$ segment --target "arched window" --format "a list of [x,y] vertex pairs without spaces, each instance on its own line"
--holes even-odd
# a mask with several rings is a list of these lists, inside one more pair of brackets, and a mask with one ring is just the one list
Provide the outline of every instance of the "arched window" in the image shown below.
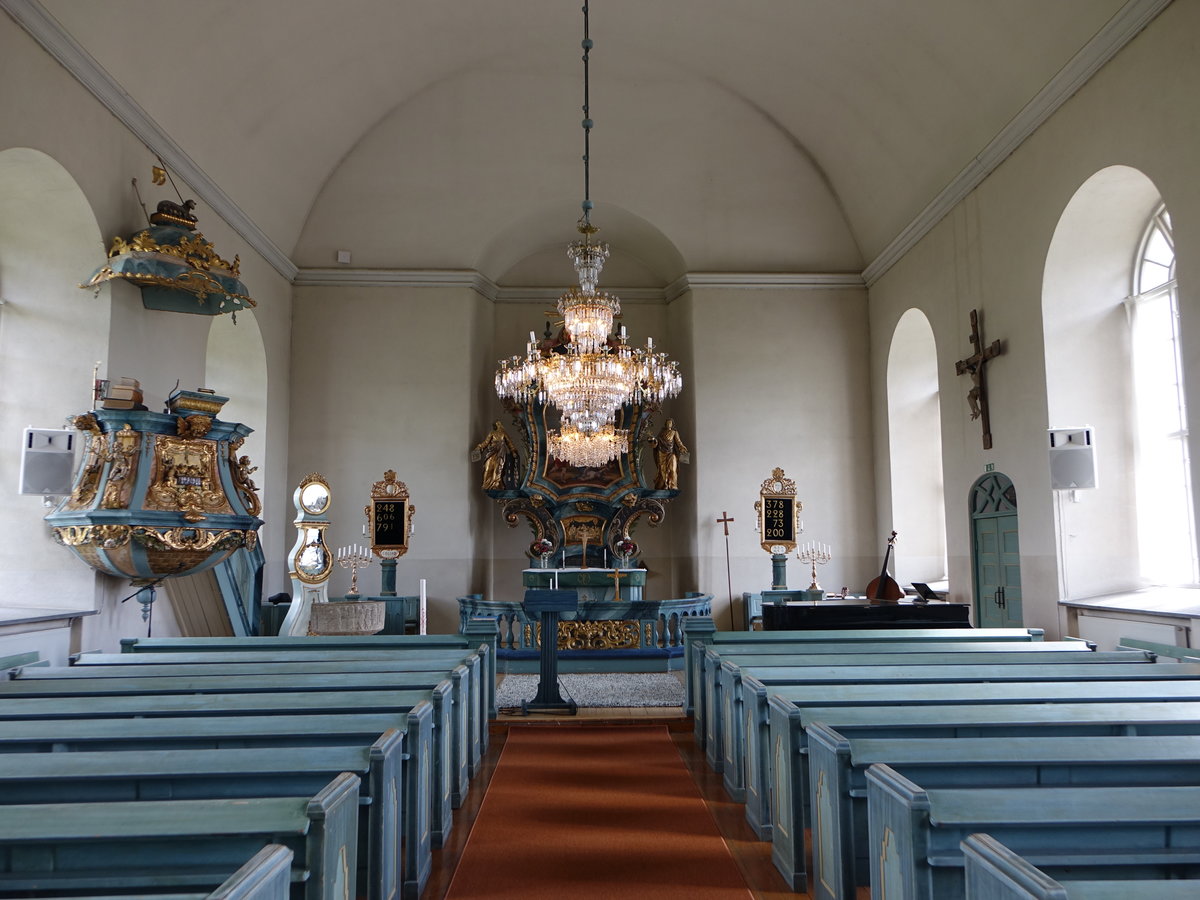
[[1153,212],[1140,242],[1133,269],[1133,291],[1126,303],[1130,318],[1137,443],[1136,463],[1139,557],[1143,577],[1155,584],[1189,584],[1197,582],[1197,560],[1190,474],[1187,419],[1179,341],[1179,313],[1175,274],[1175,253],[1169,212],[1161,205]]

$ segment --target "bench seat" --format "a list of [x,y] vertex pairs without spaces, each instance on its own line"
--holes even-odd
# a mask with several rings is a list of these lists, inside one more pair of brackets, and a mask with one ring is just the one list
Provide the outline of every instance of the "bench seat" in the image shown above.
[[432,706],[425,702],[407,713],[268,716],[262,719],[248,716],[177,717],[118,719],[37,719],[7,722],[0,729],[0,753],[42,753],[135,751],[134,756],[156,750],[231,749],[258,751],[245,755],[269,758],[271,753],[287,747],[370,746],[391,728],[405,733],[405,746],[425,751],[411,754],[403,769],[402,814],[401,821],[404,843],[404,896],[416,897],[431,872],[431,845],[443,841],[442,831],[430,827],[435,804],[431,802]]
[[343,900],[354,890],[349,882],[356,865],[358,777],[343,772],[314,796],[209,800],[146,801],[107,803],[12,805],[0,817],[0,896],[17,896],[35,891],[101,890],[111,884],[158,889],[215,888],[251,856],[270,843],[282,844],[291,850],[293,895],[308,900]]
[[884,765],[876,764],[867,771],[872,892],[881,897],[903,897],[909,900],[961,900],[965,893],[964,863],[961,842],[975,832],[987,833],[1052,877],[1065,870],[1080,878],[1200,878],[1200,787],[1056,787],[926,790]]
[[[772,769],[769,795],[764,801],[748,796],[747,809],[766,810],[769,828],[780,827],[788,834],[803,826],[807,797],[792,784],[808,784],[807,727],[820,722],[848,737],[919,738],[1074,736],[1200,734],[1200,701],[1179,701],[1026,703],[970,705],[962,704],[917,706],[906,704],[875,707],[801,707],[774,695],[769,700],[771,718],[769,744]],[[749,772],[757,757],[747,753],[747,793],[764,790],[758,774]],[[774,841],[774,834],[769,830],[766,839]]]
[[[359,866],[358,893],[375,900],[401,896],[404,876],[401,856],[404,735],[391,728],[369,746],[341,746],[274,748],[268,753],[247,754],[238,750],[154,750],[94,752],[0,754],[0,805],[29,804],[198,799],[313,795],[344,770],[360,778]],[[420,872],[415,864],[409,880],[420,881]]]
[[1200,896],[1200,880],[1171,880],[1155,879],[1098,881],[1054,880],[987,834],[973,834],[961,843],[965,866],[966,900],[1132,900],[1194,900]]
[[[1200,736],[1056,737],[968,738],[955,740],[848,738],[819,722],[808,729],[814,897],[823,900],[854,896],[854,886],[869,884],[866,770],[874,763],[884,763],[924,788],[1066,786],[1200,785]],[[805,846],[797,840],[785,841],[782,830],[775,835],[772,858],[787,879]]]

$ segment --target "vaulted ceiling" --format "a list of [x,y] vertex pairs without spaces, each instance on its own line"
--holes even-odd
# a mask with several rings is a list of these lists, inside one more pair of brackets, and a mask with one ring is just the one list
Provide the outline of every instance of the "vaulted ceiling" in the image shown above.
[[[945,191],[983,176],[1047,102],[1044,88],[1067,97],[1091,58],[1102,60],[1165,4],[1156,0],[597,0],[591,6],[592,193],[601,234],[628,253],[627,269],[613,283],[664,283],[686,272],[859,272],[882,263],[916,222],[930,219]],[[571,239],[582,193],[582,16],[577,0],[104,0],[40,0],[49,25],[67,33],[196,167],[189,173],[230,197],[254,231],[299,267],[330,267],[337,249],[351,249],[355,266],[405,269],[473,269],[498,282],[537,283],[552,253],[559,280],[565,275],[560,248]]]

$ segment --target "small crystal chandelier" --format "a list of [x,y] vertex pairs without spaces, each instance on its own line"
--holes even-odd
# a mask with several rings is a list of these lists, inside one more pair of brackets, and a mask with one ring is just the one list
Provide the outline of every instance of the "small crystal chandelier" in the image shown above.
[[630,451],[628,430],[615,428],[616,411],[630,403],[656,404],[677,395],[683,385],[677,364],[655,349],[651,337],[644,348],[629,348],[623,326],[615,336],[612,327],[621,310],[618,297],[596,289],[599,276],[610,253],[608,244],[592,241],[598,229],[590,220],[590,135],[588,62],[592,43],[588,35],[588,4],[585,0],[583,49],[584,79],[583,127],[585,134],[583,215],[576,226],[582,237],[568,246],[567,253],[577,274],[580,287],[566,290],[556,305],[569,341],[559,349],[542,351],[531,331],[525,357],[514,356],[500,362],[495,379],[498,396],[523,404],[538,401],[557,407],[561,417],[560,428],[547,431],[548,453],[576,467],[599,467]]

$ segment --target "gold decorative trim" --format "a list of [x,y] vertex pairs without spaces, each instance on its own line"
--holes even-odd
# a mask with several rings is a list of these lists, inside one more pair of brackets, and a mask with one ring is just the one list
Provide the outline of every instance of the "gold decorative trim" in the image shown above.
[[229,469],[232,481],[250,516],[257,516],[261,511],[262,507],[260,499],[257,494],[258,489],[250,475],[259,468],[250,464],[250,459],[247,455],[243,455],[239,458],[236,451],[244,444],[244,438],[238,437],[229,442]]
[[127,509],[130,504],[130,496],[136,475],[141,434],[133,429],[128,422],[121,429],[110,436],[109,447],[105,455],[107,461],[111,463],[107,476],[101,507],[105,509]]
[[798,493],[795,481],[785,476],[784,471],[780,466],[773,469],[771,477],[764,481],[760,489],[760,494],[794,496]]
[[130,541],[132,528],[128,525],[110,524],[109,525],[57,526],[52,529],[52,535],[57,543],[71,548],[92,546],[101,549],[109,550],[127,545]]
[[212,441],[180,438],[167,435],[156,435],[153,469],[145,503],[146,509],[181,512],[187,522],[199,522],[206,518],[206,514],[221,513],[234,514],[218,478],[216,462],[216,444]]
[[107,255],[110,259],[128,253],[156,253],[176,258],[191,266],[205,270],[215,269],[227,271],[235,277],[240,276],[240,257],[235,255],[235,260],[231,263],[220,257],[211,244],[199,231],[193,236],[183,234],[177,244],[159,244],[148,229],[137,233],[127,241],[118,236],[114,240]]
[[154,528],[140,526],[132,528],[131,539],[148,550],[159,551],[194,551],[233,550],[248,544],[248,536],[255,532],[236,529],[212,530],[182,527],[164,528]]
[[590,650],[635,649],[639,646],[639,622],[635,620],[605,620],[601,621],[560,621],[558,629],[558,650]]

